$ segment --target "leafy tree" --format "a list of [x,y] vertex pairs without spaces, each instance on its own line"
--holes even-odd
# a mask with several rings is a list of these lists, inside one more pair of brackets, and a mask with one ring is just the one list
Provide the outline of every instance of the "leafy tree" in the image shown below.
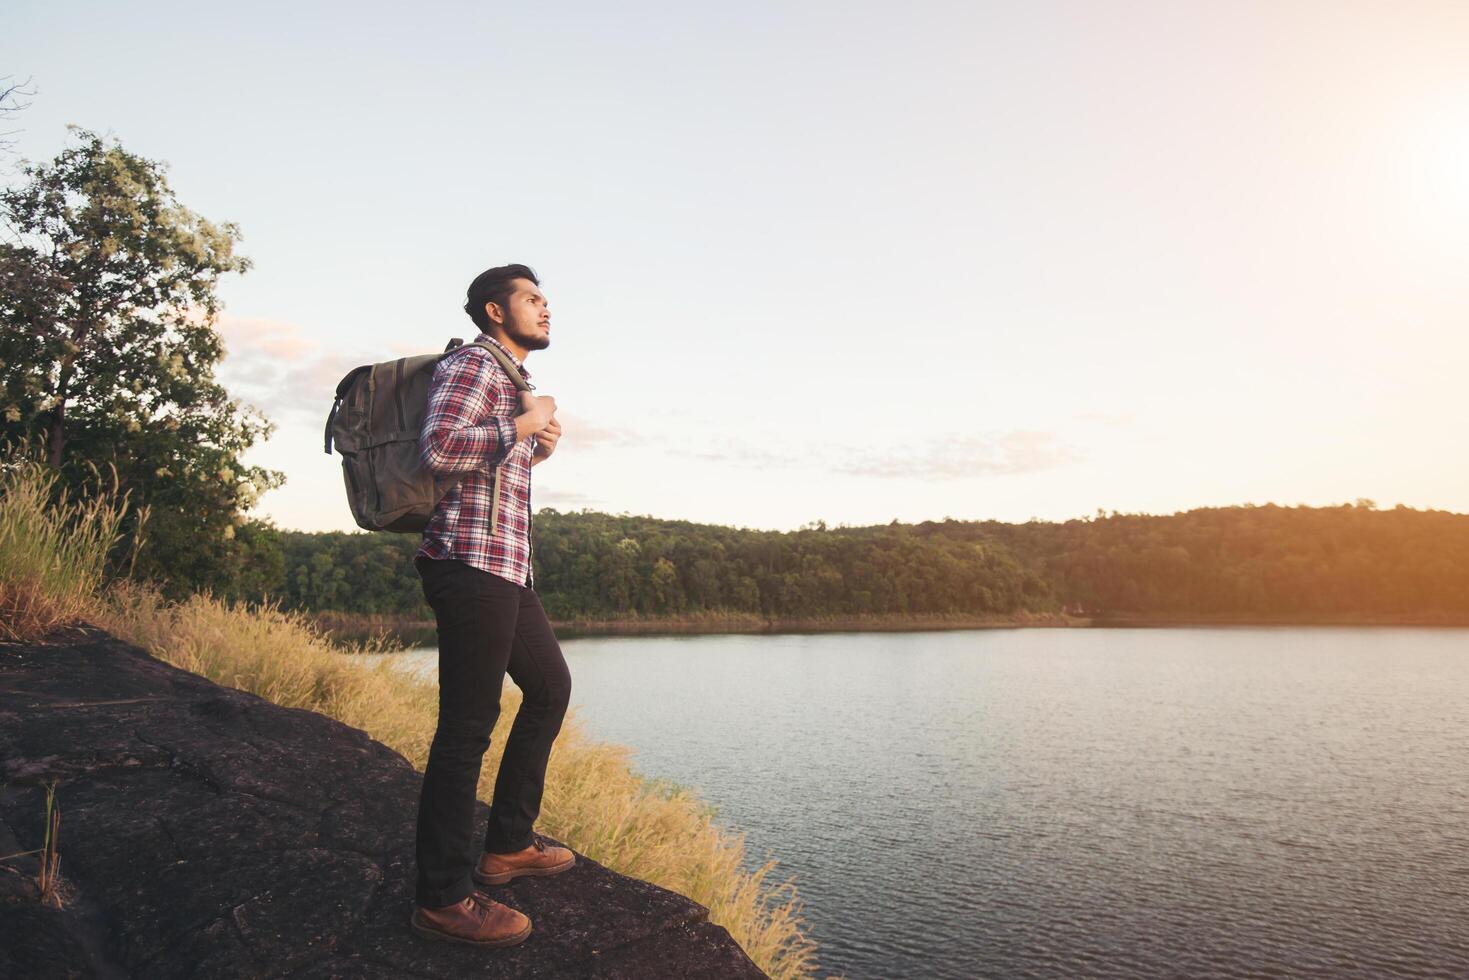
[[[249,260],[236,254],[237,226],[212,223],[180,205],[165,178],[165,167],[86,130],[75,130],[76,143],[49,163],[24,166],[24,182],[0,192],[0,216],[6,241],[0,242],[0,435],[40,444],[67,484],[86,488],[94,478],[91,465],[113,464],[133,502],[150,510],[137,571],[166,583],[174,594],[205,587],[230,592],[261,562],[249,543],[234,537],[259,494],[284,482],[280,473],[244,464],[242,454],[274,428],[259,413],[232,400],[213,374],[224,348],[215,327],[220,305],[215,291],[221,275],[248,270]],[[269,549],[262,534],[252,534],[253,542]]]
[[[596,512],[562,513],[545,507],[534,515],[535,583],[549,614],[556,619],[734,613],[796,618],[933,614],[994,615],[1061,610],[1101,615],[1266,621],[1283,617],[1326,622],[1396,617],[1459,622],[1469,613],[1469,515],[1405,508],[1379,510],[1361,505],[1315,508],[1268,505],[1203,509],[1167,516],[1113,514],[1059,523],[944,522],[772,532]],[[416,535],[280,532],[284,562],[260,559],[253,586],[292,608],[430,617],[411,558],[419,543]]]

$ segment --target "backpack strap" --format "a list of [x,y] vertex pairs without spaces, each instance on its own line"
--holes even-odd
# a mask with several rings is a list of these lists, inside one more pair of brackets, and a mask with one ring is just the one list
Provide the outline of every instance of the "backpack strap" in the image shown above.
[[345,375],[336,388],[334,400],[326,422],[324,437],[324,448],[327,455],[332,453],[332,429],[335,418],[348,390],[362,372],[371,371],[371,365],[364,365],[353,369]]
[[496,344],[475,341],[463,346],[468,347],[478,347],[489,351],[499,363],[510,379],[520,391],[534,390],[535,386],[529,383],[505,351]]
[[473,348],[479,348],[488,351],[502,367],[512,382],[521,391],[534,390],[535,386],[527,380],[502,348],[493,343],[474,341],[465,344],[460,338],[453,338],[448,342],[440,359]]
[[[486,350],[493,356],[519,391],[527,391],[534,390],[534,385],[530,384],[504,350],[497,345],[492,343],[476,341],[465,344],[458,338],[453,338],[446,347],[444,357],[475,346]],[[489,533],[493,535],[498,525],[503,469],[503,463],[494,469],[494,482],[492,492],[492,507],[489,525]]]

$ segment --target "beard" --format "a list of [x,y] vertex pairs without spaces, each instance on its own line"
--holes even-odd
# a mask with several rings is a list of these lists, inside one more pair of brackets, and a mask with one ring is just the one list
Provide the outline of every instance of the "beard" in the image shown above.
[[528,351],[545,349],[550,345],[549,333],[543,336],[537,330],[522,330],[518,325],[512,330],[506,330],[508,334],[521,346]]

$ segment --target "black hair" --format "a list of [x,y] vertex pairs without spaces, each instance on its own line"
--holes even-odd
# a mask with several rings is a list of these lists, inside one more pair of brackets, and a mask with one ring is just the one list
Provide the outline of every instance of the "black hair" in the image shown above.
[[525,264],[510,264],[489,269],[478,275],[469,285],[464,310],[482,332],[489,332],[491,322],[485,309],[487,302],[495,302],[504,308],[512,291],[512,281],[520,278],[527,279],[539,287],[540,282],[533,270]]

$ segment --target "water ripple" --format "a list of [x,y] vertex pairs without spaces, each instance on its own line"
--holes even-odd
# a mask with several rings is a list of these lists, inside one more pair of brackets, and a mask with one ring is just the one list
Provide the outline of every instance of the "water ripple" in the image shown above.
[[746,833],[752,866],[769,853],[797,880],[824,971],[856,978],[1469,977],[1469,790],[1469,630],[1318,629],[1026,630],[958,633],[646,638],[567,641],[580,715],[596,736],[635,746],[640,770],[698,786],[729,824]]

